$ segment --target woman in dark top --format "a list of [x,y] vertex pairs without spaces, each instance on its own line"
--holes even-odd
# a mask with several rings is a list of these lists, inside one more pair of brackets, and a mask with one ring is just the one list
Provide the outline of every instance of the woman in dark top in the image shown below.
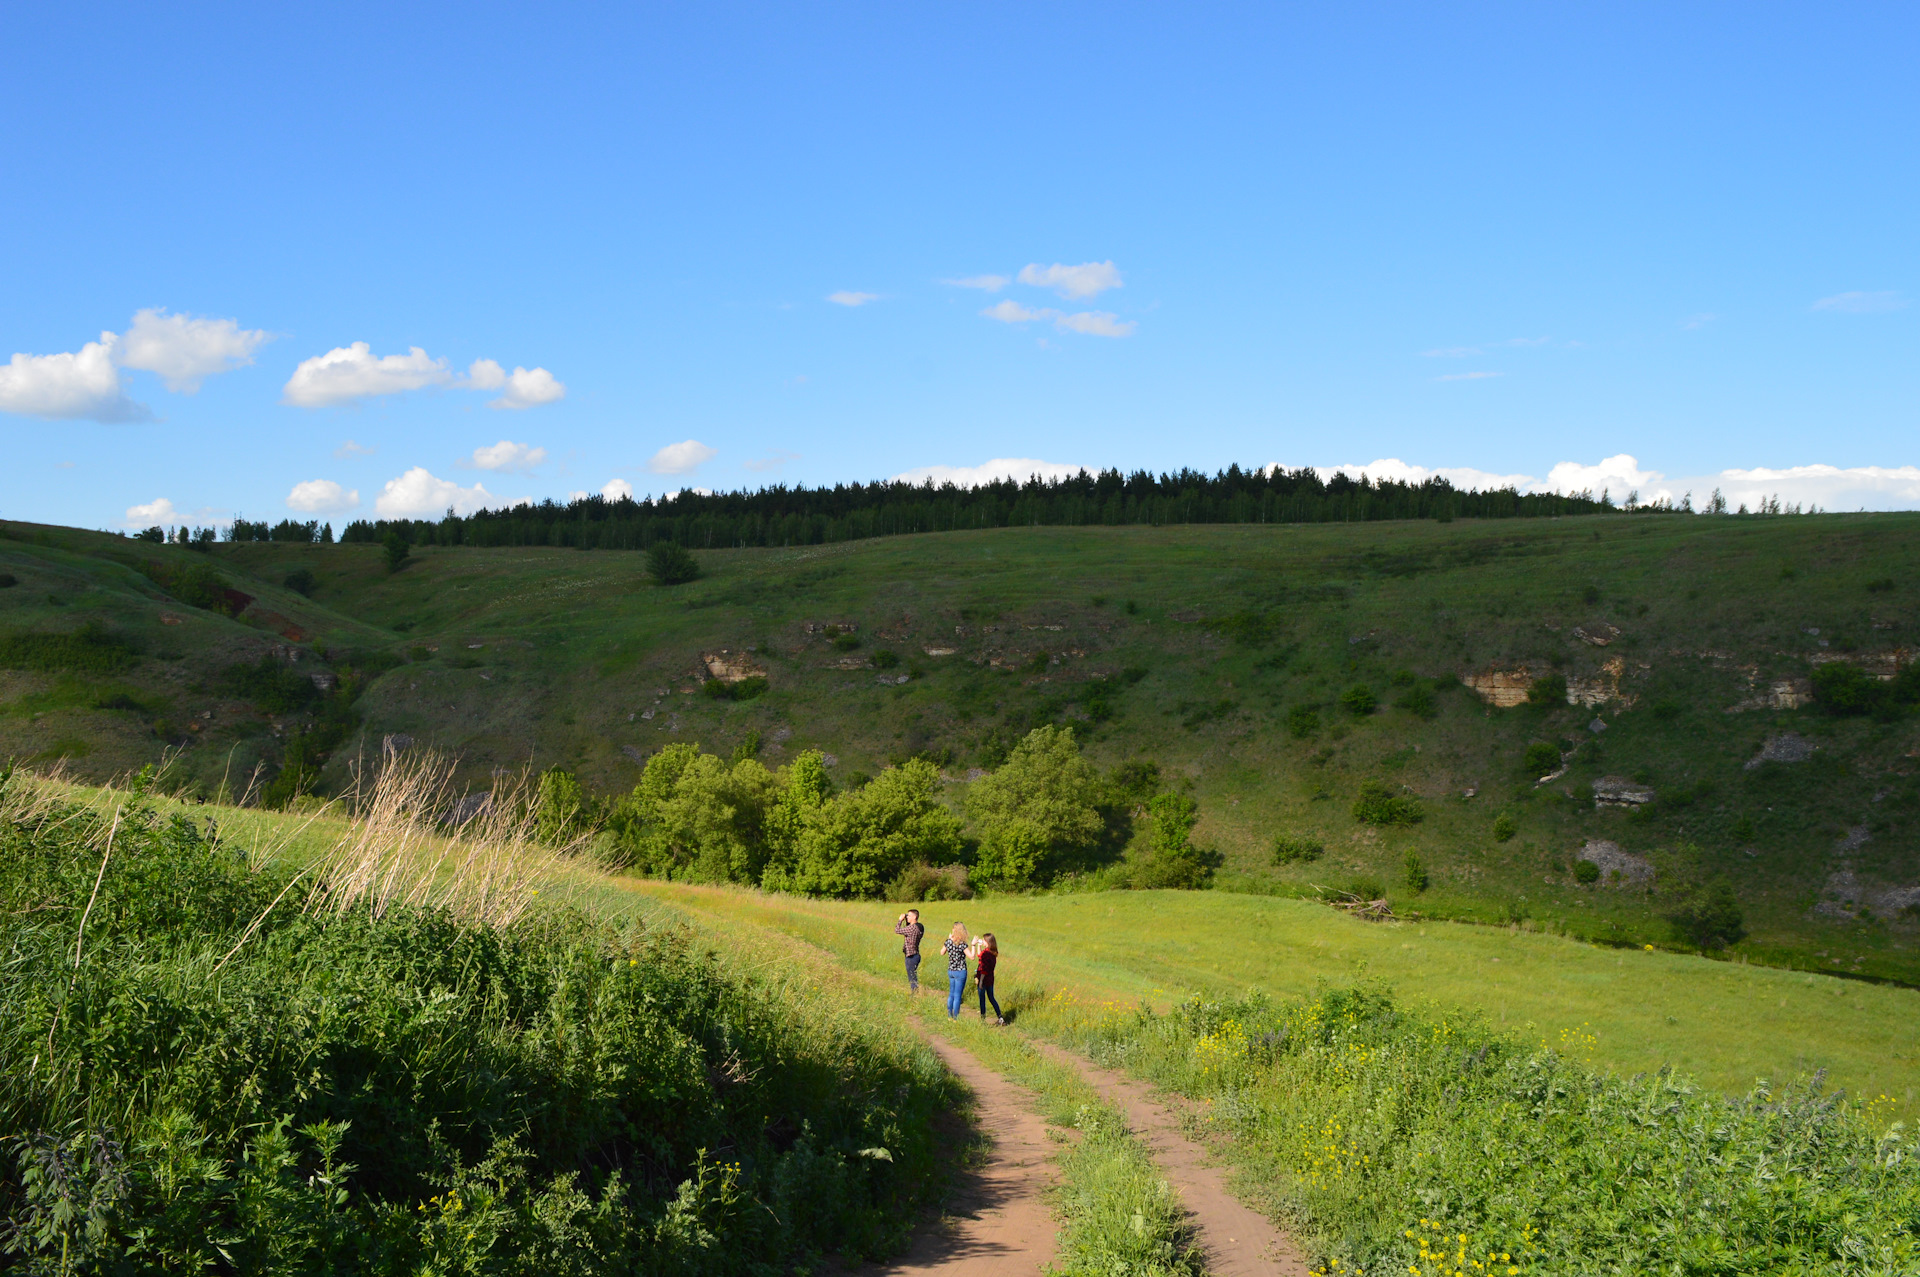
[[975,981],[979,999],[980,1017],[984,1021],[986,1017],[986,1006],[991,1002],[995,1015],[994,1024],[1003,1026],[1006,1022],[994,992],[994,986],[998,957],[997,940],[993,933],[983,933],[975,946],[976,958]]
[[967,978],[968,938],[966,929],[962,923],[956,922],[942,947],[947,960],[949,977],[949,999],[948,1006],[950,1019],[957,1018],[964,1001],[964,991]]

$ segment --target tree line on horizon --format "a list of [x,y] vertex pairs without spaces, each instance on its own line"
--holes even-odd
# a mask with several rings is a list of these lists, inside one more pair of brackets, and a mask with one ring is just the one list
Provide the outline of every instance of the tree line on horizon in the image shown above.
[[813,488],[781,485],[722,493],[686,490],[660,498],[582,496],[563,504],[550,500],[433,519],[355,520],[340,534],[341,542],[380,542],[392,533],[412,544],[642,549],[663,541],[698,548],[819,544],[901,534],[1010,527],[1349,522],[1418,519],[1551,517],[1621,511],[1608,494],[1523,494],[1513,488],[1465,491],[1438,477],[1418,483],[1335,474],[1325,479],[1313,468],[1243,469],[1235,464],[1213,475],[1189,469],[1161,475],[1112,469],[1058,478],[1005,479],[975,487],[894,480]]

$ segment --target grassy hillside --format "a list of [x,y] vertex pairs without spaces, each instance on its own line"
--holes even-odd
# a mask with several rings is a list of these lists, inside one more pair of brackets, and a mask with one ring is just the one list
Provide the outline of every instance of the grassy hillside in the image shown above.
[[[301,635],[302,671],[361,670],[360,728],[333,752],[324,783],[342,784],[350,757],[395,732],[455,748],[479,784],[497,766],[565,764],[602,792],[630,787],[646,754],[679,739],[725,753],[756,740],[769,766],[813,745],[833,754],[841,783],[917,752],[943,760],[957,798],[971,768],[990,768],[1020,734],[1041,721],[1076,721],[1090,756],[1103,765],[1150,758],[1200,800],[1198,839],[1223,853],[1222,885],[1272,892],[1381,885],[1400,912],[1518,922],[1627,945],[1667,939],[1663,914],[1689,883],[1722,876],[1735,887],[1750,936],[1733,951],[1754,960],[1920,982],[1920,895],[1918,721],[1763,706],[1800,694],[1817,661],[1839,657],[1883,673],[1911,655],[1920,618],[1920,515],[1776,517],[1615,516],[1531,522],[993,530],[901,537],[807,549],[701,551],[702,581],[655,588],[636,553],[424,547],[391,575],[377,546],[222,545],[206,556],[91,534],[6,524],[0,566],[21,583],[0,593],[6,633],[71,632],[93,619],[141,647],[121,668],[0,670],[0,748],[103,776],[185,741],[184,767],[205,787],[278,766],[283,736],[321,705],[261,714],[221,671]],[[178,605],[138,571],[138,559],[210,561],[256,601],[232,620]],[[1558,674],[1599,702],[1495,709],[1455,680],[1497,672],[1525,683]],[[746,703],[699,696],[705,652],[764,667],[771,689]],[[1653,895],[1630,875],[1579,883],[1575,856],[1592,839],[1609,840],[1653,869]],[[1369,779],[1419,801],[1420,823],[1379,828],[1355,821],[1351,804]],[[1656,795],[1642,808],[1596,808],[1590,786],[1609,776]],[[1322,844],[1319,860],[1273,864],[1277,832]],[[1813,747],[1803,762],[1762,759],[1766,742],[1790,731]],[[1530,745],[1566,756],[1566,770],[1547,785],[1525,764]],[[840,651],[819,626],[854,623],[862,645]],[[1340,704],[1352,687],[1367,687],[1378,707],[1362,716]],[[281,584],[299,568],[313,574],[310,600]],[[1405,885],[1408,852],[1426,869],[1424,892]]]

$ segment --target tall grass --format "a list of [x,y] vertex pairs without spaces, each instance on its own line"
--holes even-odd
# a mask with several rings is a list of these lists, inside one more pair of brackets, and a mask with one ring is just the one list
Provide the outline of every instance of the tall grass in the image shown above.
[[0,1248],[17,1271],[787,1273],[830,1253],[887,1254],[942,1180],[931,1120],[955,1095],[935,1062],[790,971],[747,970],[682,927],[612,922],[534,900],[529,883],[548,855],[501,831],[494,851],[439,848],[419,833],[407,856],[381,858],[369,831],[426,823],[433,783],[394,774],[385,804],[369,800],[330,857],[311,862],[312,908],[293,908],[302,881],[130,790],[105,811],[63,802],[52,786],[0,780]]

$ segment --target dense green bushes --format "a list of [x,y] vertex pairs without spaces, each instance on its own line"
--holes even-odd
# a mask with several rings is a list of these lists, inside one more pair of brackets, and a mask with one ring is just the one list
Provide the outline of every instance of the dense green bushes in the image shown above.
[[1627,1080],[1605,1076],[1575,1061],[1591,1041],[1581,1030],[1564,1030],[1555,1043],[1522,1041],[1467,1021],[1410,1012],[1379,990],[1343,990],[1298,1002],[1192,1000],[1168,1016],[1114,1014],[1079,1020],[1069,1007],[1040,1013],[1095,1056],[1207,1101],[1206,1120],[1236,1136],[1236,1155],[1283,1199],[1328,1271],[1434,1273],[1892,1274],[1920,1269],[1920,1164],[1904,1127],[1873,1119],[1885,1106],[1851,1104],[1811,1083],[1758,1087],[1741,1101],[1719,1100],[1669,1072]]
[[121,672],[132,666],[138,658],[138,649],[131,640],[108,631],[96,621],[89,621],[77,631],[62,633],[17,632],[0,636],[0,668],[39,670],[52,672],[71,671],[108,674]]
[[495,932],[425,909],[310,915],[281,874],[250,871],[243,857],[179,818],[163,822],[135,805],[110,824],[73,809],[26,814],[16,792],[0,825],[0,930],[9,976],[0,989],[0,1245],[27,1271],[786,1273],[830,1250],[876,1256],[900,1239],[935,1171],[929,1121],[953,1100],[942,1077],[790,978],[748,979],[677,932],[614,927],[552,911]]

